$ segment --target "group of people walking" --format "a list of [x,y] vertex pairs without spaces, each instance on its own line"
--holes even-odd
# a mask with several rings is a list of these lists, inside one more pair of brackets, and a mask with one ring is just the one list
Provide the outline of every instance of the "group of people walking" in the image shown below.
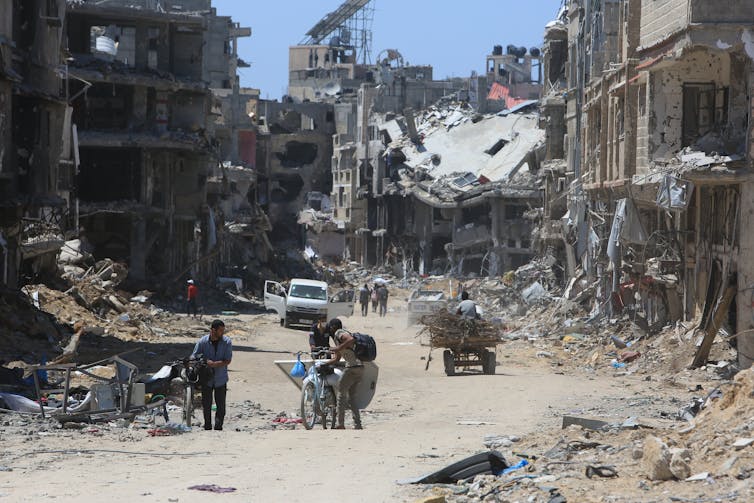
[[387,304],[389,293],[384,283],[375,283],[374,287],[370,288],[366,282],[359,290],[359,302],[361,306],[361,312],[362,316],[367,316],[370,302],[371,302],[373,314],[376,312],[379,305],[379,316],[385,316],[387,312]]

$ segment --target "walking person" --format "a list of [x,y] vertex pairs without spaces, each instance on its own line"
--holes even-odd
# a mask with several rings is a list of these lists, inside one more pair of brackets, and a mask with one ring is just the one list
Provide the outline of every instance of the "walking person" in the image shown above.
[[380,285],[378,291],[379,309],[379,313],[380,317],[385,317],[387,310],[387,305],[389,293],[384,283]]
[[333,365],[338,363],[342,358],[345,362],[345,369],[337,385],[337,424],[334,429],[345,429],[344,421],[346,408],[350,408],[355,429],[362,429],[360,412],[352,400],[353,395],[362,379],[364,372],[363,364],[355,355],[355,339],[350,333],[342,328],[342,323],[339,319],[335,318],[329,322],[330,331],[334,333],[333,339],[338,346],[333,351],[333,357],[323,364],[328,365]]
[[211,324],[209,335],[203,336],[196,344],[192,356],[202,355],[206,358],[208,367],[211,371],[206,381],[202,383],[202,406],[204,418],[204,430],[212,430],[212,410],[213,394],[216,407],[214,430],[222,430],[226,411],[226,400],[228,376],[228,367],[232,359],[232,343],[230,338],[224,335],[225,327],[223,320],[216,319]]
[[198,289],[192,278],[187,281],[188,286],[187,291],[187,316],[191,315],[193,310],[193,316],[196,317],[197,315],[197,305]]
[[375,284],[371,292],[372,313],[376,313],[377,312],[378,300],[378,290],[379,286],[375,283]]
[[370,297],[372,293],[367,284],[364,284],[362,288],[359,291],[359,302],[361,306],[361,312],[362,316],[367,316],[369,308]]

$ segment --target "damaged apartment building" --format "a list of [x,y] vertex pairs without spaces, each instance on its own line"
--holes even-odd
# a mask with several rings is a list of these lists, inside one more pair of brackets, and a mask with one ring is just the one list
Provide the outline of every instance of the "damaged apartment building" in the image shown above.
[[[568,292],[591,289],[596,293],[595,313],[629,312],[650,330],[676,320],[696,321],[701,329],[712,335],[719,330],[743,334],[737,339],[741,365],[750,366],[754,352],[754,338],[748,335],[754,325],[754,262],[751,251],[754,244],[752,198],[745,196],[752,190],[754,65],[754,3],[744,0],[721,3],[698,0],[572,0],[545,32],[545,73],[552,84],[544,98],[551,120],[548,136],[566,136],[563,152],[567,165],[559,164],[551,179],[567,179],[568,211],[563,215],[556,209],[548,215],[554,221],[560,218],[574,267]],[[552,189],[547,199],[558,200],[562,195]],[[567,56],[562,55],[565,36],[568,44]],[[560,152],[555,149],[549,157],[554,160]]]
[[[218,227],[215,212],[207,203],[207,180],[220,159],[220,143],[214,136],[215,99],[210,88],[237,89],[235,39],[251,33],[230,22],[230,18],[217,16],[209,0],[185,0],[164,2],[125,0],[96,1],[69,0],[65,23],[68,82],[76,142],[78,223],[95,256],[128,262],[130,279],[140,281],[166,274],[172,277],[195,263],[194,273],[208,275],[216,264],[208,259],[217,242]],[[236,139],[230,138],[231,146],[224,148],[238,159]],[[233,124],[225,128],[237,132]]]
[[[333,164],[333,219],[344,236],[344,255],[365,265],[399,264],[405,269],[423,273],[494,274],[528,262],[534,252],[530,243],[531,223],[523,216],[530,208],[541,206],[541,194],[530,172],[538,170],[543,137],[534,118],[524,112],[538,102],[526,98],[540,95],[541,84],[532,75],[532,56],[518,53],[497,58],[497,46],[490,57],[492,71],[487,77],[441,81],[432,80],[431,67],[407,67],[398,51],[384,51],[372,71],[376,81],[360,85],[355,103],[336,110],[337,126]],[[494,93],[495,73],[506,79]],[[510,92],[517,84],[525,93],[522,99]],[[349,116],[355,128],[339,132]],[[489,110],[503,110],[499,115],[479,113]],[[522,113],[511,115],[512,108]]]
[[64,0],[0,0],[0,284],[14,288],[24,282],[56,270],[56,256],[73,224],[73,162],[70,131],[70,107],[62,69],[64,64],[61,45],[65,4]]

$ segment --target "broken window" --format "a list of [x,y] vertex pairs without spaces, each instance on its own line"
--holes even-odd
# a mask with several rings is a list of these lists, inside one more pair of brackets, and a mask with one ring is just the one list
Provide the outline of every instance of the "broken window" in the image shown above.
[[727,123],[728,115],[728,87],[717,88],[714,83],[704,84],[694,84],[684,83],[683,89],[682,147],[690,146],[701,137],[713,130],[722,127]]
[[286,143],[284,152],[276,152],[275,154],[280,161],[283,167],[292,168],[298,168],[307,165],[313,164],[316,160],[318,152],[318,147],[316,144],[293,141]]
[[140,201],[141,188],[141,158],[140,151],[136,149],[81,149],[81,158],[80,171],[78,179],[79,195],[82,201],[89,202],[100,202],[126,200]]

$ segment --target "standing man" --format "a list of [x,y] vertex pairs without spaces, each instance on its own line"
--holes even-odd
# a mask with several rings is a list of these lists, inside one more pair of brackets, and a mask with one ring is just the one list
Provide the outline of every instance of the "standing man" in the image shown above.
[[229,337],[224,335],[225,326],[223,321],[216,319],[211,323],[210,334],[204,336],[197,342],[191,357],[201,354],[207,361],[207,365],[211,372],[207,381],[202,383],[202,405],[204,417],[204,430],[212,430],[211,411],[213,396],[217,408],[215,417],[214,430],[222,430],[226,409],[226,399],[228,376],[228,367],[232,358],[232,343]]
[[187,316],[191,315],[193,309],[193,316],[196,317],[197,313],[197,305],[198,289],[194,283],[193,279],[189,279],[187,282],[188,286],[187,291]]
[[312,325],[309,335],[309,340],[310,350],[313,351],[318,348],[329,348],[329,340],[331,335],[327,321],[326,316],[323,316]]
[[334,429],[345,429],[344,423],[345,409],[350,407],[355,429],[362,429],[360,412],[352,400],[352,396],[363,377],[364,371],[363,364],[356,356],[354,351],[355,345],[355,339],[350,333],[342,328],[342,323],[338,318],[334,318],[328,324],[330,331],[334,333],[333,339],[338,346],[333,349],[334,354],[331,359],[323,363],[323,365],[334,365],[342,359],[345,360],[345,369],[337,385],[337,424]]
[[380,285],[378,290],[379,310],[379,314],[382,318],[386,315],[387,309],[387,303],[389,294],[385,284],[384,283]]
[[367,284],[364,284],[362,288],[359,291],[359,302],[361,306],[361,310],[362,316],[367,316],[369,308],[370,296],[371,292]]
[[379,287],[377,283],[375,283],[374,287],[371,292],[372,313],[376,313],[377,311],[378,299],[378,291]]

